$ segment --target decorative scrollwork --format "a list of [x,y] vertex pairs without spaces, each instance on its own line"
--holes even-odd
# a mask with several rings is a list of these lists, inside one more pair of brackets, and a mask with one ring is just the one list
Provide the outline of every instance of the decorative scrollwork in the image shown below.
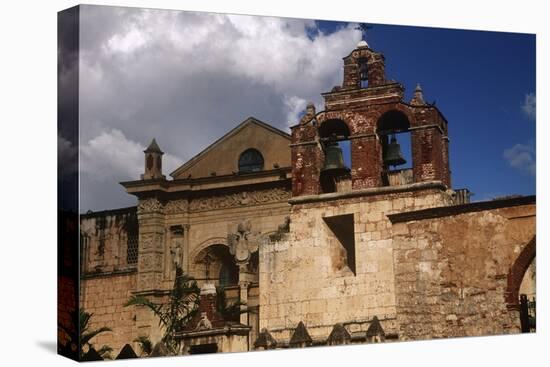
[[140,201],[137,209],[139,214],[162,211],[163,207],[162,203],[157,199],[155,198],[149,198],[141,200]]
[[163,211],[167,214],[179,214],[187,212],[188,208],[188,201],[184,199],[178,199],[176,200],[168,201],[165,206]]
[[288,200],[290,197],[290,192],[281,188],[275,188],[273,189],[257,191],[243,192],[224,195],[200,198],[191,201],[189,207],[191,211],[201,211],[243,206],[250,205],[255,205]]

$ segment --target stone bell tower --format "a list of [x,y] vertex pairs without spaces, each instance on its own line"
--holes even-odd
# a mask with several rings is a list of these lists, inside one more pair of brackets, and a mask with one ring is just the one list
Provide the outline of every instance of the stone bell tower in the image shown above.
[[145,154],[145,173],[141,175],[142,180],[157,179],[165,179],[165,177],[162,173],[162,155],[164,154],[159,147],[154,137],[150,144],[144,152]]
[[[318,113],[308,110],[298,125],[292,127],[293,196],[325,194],[320,178],[327,153],[335,142],[344,140],[349,141],[351,161],[351,182],[353,190],[422,182],[437,181],[450,188],[450,171],[449,167],[447,121],[436,107],[425,102],[420,85],[415,89],[413,99],[409,102],[403,101],[405,87],[396,81],[387,79],[385,72],[385,59],[382,54],[371,49],[365,41],[361,41],[349,55],[343,58],[343,82],[341,86],[336,86],[329,92],[322,94],[325,100],[325,110]],[[395,134],[410,133],[411,144],[412,168],[406,172],[392,169],[385,158],[390,149],[394,154]]]
[[[369,331],[379,322],[386,334],[399,338],[400,328],[396,321],[396,293],[395,289],[393,227],[387,215],[452,204],[448,149],[447,120],[436,107],[425,102],[422,89],[418,85],[410,101],[404,100],[405,86],[386,77],[384,56],[362,40],[352,52],[343,58],[343,83],[322,94],[325,102],[324,110],[319,112],[310,104],[304,116],[291,130],[292,191],[290,221],[290,237],[272,246],[265,246],[260,249],[260,288],[269,302],[260,303],[260,329],[266,329],[277,342],[289,341],[303,323],[313,339],[326,339],[338,325],[345,325],[347,333],[361,331],[365,341],[369,341]],[[410,139],[410,155],[402,154],[396,134],[401,140]]]

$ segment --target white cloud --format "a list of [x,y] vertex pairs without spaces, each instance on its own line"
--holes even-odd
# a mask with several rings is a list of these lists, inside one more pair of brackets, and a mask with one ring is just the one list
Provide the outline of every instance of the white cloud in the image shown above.
[[[133,198],[121,191],[117,181],[138,178],[142,170],[144,145],[155,136],[162,149],[173,155],[165,155],[165,173],[169,173],[248,117],[253,116],[286,131],[290,125],[296,124],[308,100],[322,107],[323,100],[320,94],[342,83],[343,59],[360,40],[360,32],[351,25],[326,35],[316,29],[315,21],[295,19],[129,8],[83,6],[81,11],[80,74],[80,116],[81,160],[86,172],[81,178],[82,196],[91,210],[107,209],[113,205],[128,205]],[[169,159],[178,160],[172,164]]]
[[135,51],[146,43],[147,39],[145,34],[139,30],[134,28],[128,32],[122,35],[116,34],[108,40],[106,45],[109,51],[114,53],[118,52],[129,53]]
[[285,96],[284,101],[285,104],[288,108],[287,116],[287,120],[288,126],[296,125],[301,117],[302,113],[305,109],[307,105],[307,100],[296,96]]
[[535,176],[536,172],[536,154],[535,150],[534,143],[531,142],[527,144],[517,144],[510,148],[504,151],[503,156],[507,161],[511,167],[515,168],[521,171],[523,171]]
[[536,95],[533,93],[529,93],[525,95],[524,101],[521,105],[521,109],[526,116],[531,120],[535,121],[536,117]]
[[[139,175],[144,172],[144,155],[143,151],[147,146],[144,144],[140,144],[127,138],[120,130],[113,129],[110,131],[104,132],[85,143],[81,145],[80,152],[81,171],[93,180],[98,181],[104,181],[113,180],[113,185],[119,180],[127,180],[138,179]],[[163,157],[163,173],[170,172],[176,168],[181,164],[181,159],[166,153]]]

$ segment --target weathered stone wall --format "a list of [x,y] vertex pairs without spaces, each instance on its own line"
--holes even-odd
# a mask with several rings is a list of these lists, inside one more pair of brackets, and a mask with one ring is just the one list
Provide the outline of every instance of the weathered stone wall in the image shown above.
[[135,350],[139,350],[138,345],[133,345],[132,341],[138,336],[138,330],[135,326],[135,319],[136,311],[134,306],[128,307],[122,306],[128,301],[136,287],[136,273],[113,276],[99,276],[91,278],[86,278],[81,280],[81,307],[92,314],[90,325],[90,330],[94,330],[101,327],[108,327],[112,329],[112,332],[105,332],[92,339],[91,342],[96,349],[104,345],[108,345],[114,349],[112,356],[115,358],[125,344],[131,344]]
[[[204,266],[199,255],[213,245],[227,246],[227,234],[235,230],[240,222],[250,219],[253,232],[267,236],[275,231],[289,213],[290,206],[287,201],[290,197],[288,185],[282,187],[239,190],[233,193],[219,192],[209,195],[196,196],[192,199],[175,199],[162,202],[153,198],[141,200],[137,208],[92,213],[81,216],[81,231],[85,236],[82,245],[82,256],[81,307],[94,314],[91,327],[109,326],[113,332],[103,334],[91,342],[97,345],[108,344],[117,352],[120,347],[141,335],[148,336],[154,343],[161,339],[162,332],[158,327],[158,321],[148,309],[121,308],[134,292],[140,292],[150,297],[153,302],[164,302],[164,294],[172,288],[175,271],[174,263],[176,246],[180,246],[182,266],[187,273],[196,278],[200,286],[204,283],[206,275]],[[135,264],[127,264],[128,223],[139,220],[139,227],[133,229],[139,233],[139,261]],[[257,277],[250,285],[248,304],[256,313],[258,302]],[[258,320],[254,313],[248,318],[252,329],[250,340],[255,340],[258,332]],[[210,266],[210,278],[217,284],[221,263],[214,262]],[[236,301],[238,297],[231,296],[230,301]],[[173,228],[181,228],[180,233]]]
[[138,225],[137,220],[136,207],[124,208],[80,215],[80,234],[81,238],[80,249],[81,272],[84,274],[93,273],[100,273],[115,272],[135,268],[137,264],[128,262],[128,236],[137,236]]
[[[505,202],[499,207],[498,203],[490,204],[496,207],[479,211],[478,203],[459,206],[462,212],[439,214],[435,211],[420,214],[415,218],[414,213],[408,213],[410,219],[401,223],[398,217],[393,226],[393,236],[396,306],[400,338],[406,340],[511,333],[519,332],[519,313],[505,300],[510,290],[510,270],[523,249],[535,238],[535,203],[516,206]],[[514,286],[518,288],[524,274],[520,274]]]
[[[365,331],[374,316],[378,317],[387,333],[397,332],[393,258],[392,227],[387,215],[404,211],[448,205],[450,201],[448,194],[439,187],[420,191],[378,192],[374,188],[360,196],[339,197],[335,193],[329,201],[327,195],[321,195],[319,201],[301,203],[294,201],[291,214],[290,235],[285,239],[260,248],[260,329],[267,328],[278,341],[287,341],[299,322],[304,321],[313,339],[326,340],[335,323],[344,323],[351,332]],[[322,218],[350,213],[354,215],[356,274],[342,264],[342,250]]]

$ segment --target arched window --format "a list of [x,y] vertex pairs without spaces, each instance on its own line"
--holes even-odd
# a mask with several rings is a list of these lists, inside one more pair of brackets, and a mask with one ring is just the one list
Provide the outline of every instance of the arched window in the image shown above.
[[239,172],[242,173],[253,172],[257,172],[262,170],[264,165],[264,160],[262,154],[258,150],[250,148],[252,149],[248,149],[242,153],[239,159]]

